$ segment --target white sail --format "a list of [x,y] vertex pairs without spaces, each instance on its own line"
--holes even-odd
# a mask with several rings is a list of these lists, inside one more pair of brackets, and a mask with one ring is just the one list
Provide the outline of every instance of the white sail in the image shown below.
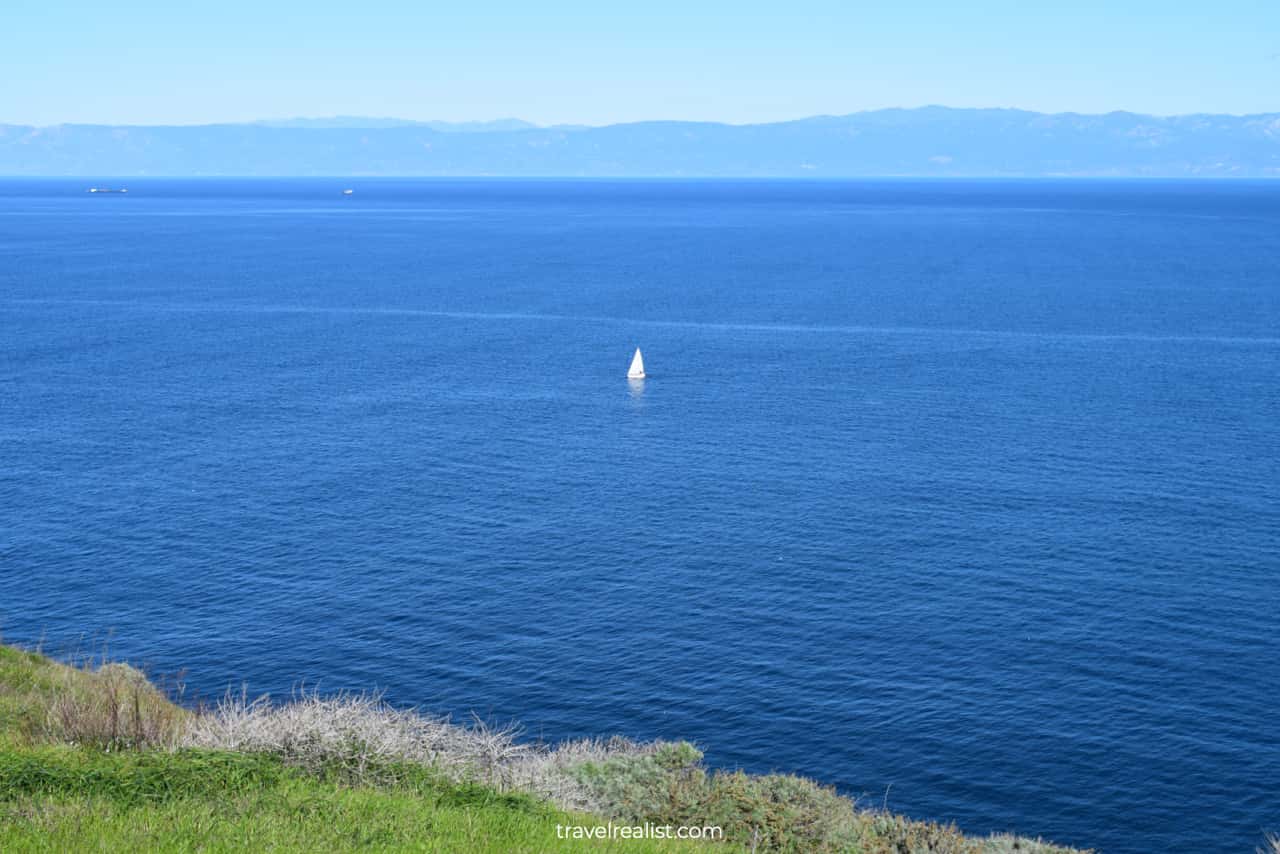
[[637,347],[627,375],[629,379],[644,379],[646,375],[645,373],[643,360],[640,349]]

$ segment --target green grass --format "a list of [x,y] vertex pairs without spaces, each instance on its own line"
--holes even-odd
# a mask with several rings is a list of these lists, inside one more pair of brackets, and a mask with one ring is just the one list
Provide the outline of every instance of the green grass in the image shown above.
[[313,851],[322,850],[527,852],[700,850],[690,845],[661,847],[649,842],[585,843],[557,838],[556,824],[591,823],[591,819],[571,816],[521,794],[500,794],[480,785],[455,785],[433,777],[426,769],[405,769],[396,783],[376,786],[346,786],[338,779],[317,778],[287,767],[273,757],[198,751],[164,753],[156,751],[114,752],[58,746],[31,746],[0,751],[0,850],[7,852],[63,850],[127,851],[152,850],[253,851]]
[[65,683],[71,669],[58,664],[43,656],[0,644],[0,739],[11,741],[16,739],[29,740],[38,735],[44,727],[48,709],[56,691]]

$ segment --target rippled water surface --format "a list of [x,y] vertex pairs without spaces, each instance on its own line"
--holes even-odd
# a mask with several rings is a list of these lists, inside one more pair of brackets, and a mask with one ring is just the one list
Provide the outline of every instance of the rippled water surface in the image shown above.
[[[617,733],[697,739],[717,764],[803,772],[911,815],[956,821],[968,831],[1015,830],[1115,852],[1249,850],[1280,823],[1280,586],[1280,188],[1246,183],[401,182],[346,180],[130,182],[128,195],[87,195],[84,181],[0,181],[0,627],[6,639],[65,651],[113,633],[113,653],[168,673],[185,667],[192,690],[218,695],[229,683],[284,694],[301,679],[329,688],[383,686],[393,702],[518,719],[541,738]],[[633,386],[623,376],[634,346],[643,346],[651,378]]]

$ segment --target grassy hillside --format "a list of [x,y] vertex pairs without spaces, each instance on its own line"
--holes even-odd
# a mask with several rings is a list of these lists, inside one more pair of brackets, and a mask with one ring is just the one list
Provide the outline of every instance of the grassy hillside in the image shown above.
[[500,794],[483,786],[451,785],[422,770],[406,774],[394,783],[356,786],[303,773],[270,756],[203,751],[157,752],[104,752],[56,745],[0,751],[0,848],[6,852],[81,851],[339,851],[359,849],[410,851],[550,852],[598,850],[659,851],[653,843],[592,844],[557,839],[556,825],[576,820],[526,795]]
[[[688,743],[576,742],[550,748],[520,743],[513,732],[470,727],[387,707],[373,696],[300,697],[285,706],[233,699],[199,715],[173,704],[137,671],[122,664],[68,666],[30,652],[0,645],[0,850],[7,852],[61,850],[311,851],[315,850],[552,852],[763,851],[935,852],[1056,854],[1072,850],[1012,837],[966,838],[953,828],[859,808],[833,791],[798,777],[709,771]],[[563,838],[568,827],[600,828],[604,825],[719,826],[726,842]]]
[[0,852],[184,850],[221,851],[271,850],[276,851],[354,850],[517,852],[635,851],[640,852],[707,850],[709,846],[639,841],[579,842],[557,838],[557,825],[598,823],[598,819],[566,813],[530,795],[450,780],[424,766],[388,764],[361,782],[338,766],[308,769],[290,766],[281,755],[174,748],[182,728],[194,715],[166,700],[138,671],[121,664],[70,667],[31,652],[0,645]]

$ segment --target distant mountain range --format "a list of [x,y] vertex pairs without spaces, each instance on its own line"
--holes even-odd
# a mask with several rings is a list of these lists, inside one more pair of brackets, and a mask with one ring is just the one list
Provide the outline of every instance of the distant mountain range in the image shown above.
[[517,119],[456,123],[341,117],[198,126],[0,125],[0,175],[19,176],[377,176],[664,176],[668,177],[1085,176],[1140,177],[1280,177],[1280,113],[1243,116],[1203,114],[1162,118],[1119,111],[1103,115],[1045,114],[1018,110],[929,108],[883,110],[754,125],[674,121],[651,121],[595,127],[571,126],[540,127]]
[[350,116],[335,116],[323,118],[298,118],[256,121],[251,124],[263,127],[316,129],[351,128],[379,129],[384,128],[419,127],[445,132],[471,133],[536,129],[538,125],[515,118],[508,118],[486,121],[456,122],[407,120],[403,119]]

